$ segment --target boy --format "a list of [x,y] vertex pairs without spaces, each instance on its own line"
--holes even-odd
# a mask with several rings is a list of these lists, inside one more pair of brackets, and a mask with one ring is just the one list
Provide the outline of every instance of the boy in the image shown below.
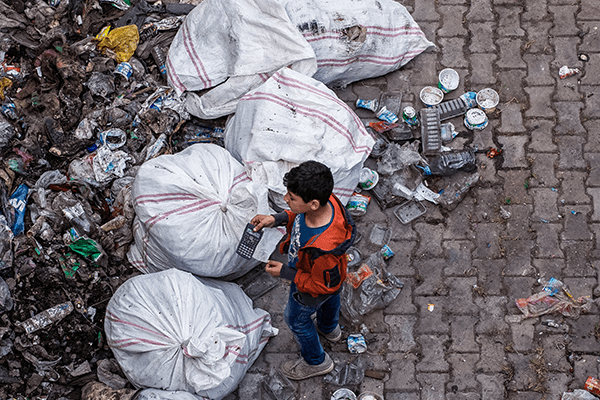
[[[338,323],[340,308],[340,296],[341,286],[346,278],[347,266],[346,251],[355,240],[355,228],[351,217],[339,200],[332,192],[334,183],[332,173],[328,167],[316,161],[307,161],[292,169],[283,177],[287,192],[284,198],[291,211],[286,211],[273,215],[257,215],[251,221],[257,231],[265,227],[286,225],[288,235],[280,247],[281,253],[288,252],[288,266],[276,261],[270,260],[265,267],[266,272],[275,277],[281,277],[292,281],[287,305],[284,314],[285,320],[301,349],[301,356],[298,360],[286,362],[282,368],[283,374],[290,379],[299,380],[331,372],[335,365],[320,343],[318,332],[333,342],[340,341],[342,334]],[[316,312],[316,327],[311,317]]]

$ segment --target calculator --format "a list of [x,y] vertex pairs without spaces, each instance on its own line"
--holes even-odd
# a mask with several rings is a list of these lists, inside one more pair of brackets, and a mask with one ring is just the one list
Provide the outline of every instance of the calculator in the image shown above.
[[252,258],[252,256],[263,234],[263,230],[258,232],[254,232],[254,224],[248,223],[245,228],[241,239],[236,250],[237,254],[246,259]]

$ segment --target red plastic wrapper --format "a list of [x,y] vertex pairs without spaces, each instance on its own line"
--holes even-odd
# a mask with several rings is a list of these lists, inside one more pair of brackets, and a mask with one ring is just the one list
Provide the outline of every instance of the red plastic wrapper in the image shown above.
[[586,381],[585,384],[585,389],[589,392],[597,396],[600,396],[600,380],[594,378],[590,376]]
[[374,130],[379,133],[382,133],[390,130],[399,126],[399,124],[397,123],[389,123],[385,121],[381,121],[377,122],[369,122],[368,126]]

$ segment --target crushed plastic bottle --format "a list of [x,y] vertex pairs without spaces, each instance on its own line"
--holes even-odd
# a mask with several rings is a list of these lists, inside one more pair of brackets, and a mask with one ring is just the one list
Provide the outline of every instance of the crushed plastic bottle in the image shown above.
[[74,310],[73,304],[69,300],[69,302],[59,304],[46,310],[45,310],[22,322],[15,322],[15,326],[16,326],[22,329],[28,334],[32,333],[40,329],[47,327],[53,323],[61,320],[68,315]]
[[467,150],[452,152],[445,152],[438,155],[430,162],[428,166],[420,167],[424,172],[425,175],[435,175],[448,176],[453,174],[458,171],[472,172],[476,170],[477,167],[476,162],[475,153],[473,149],[467,149]]

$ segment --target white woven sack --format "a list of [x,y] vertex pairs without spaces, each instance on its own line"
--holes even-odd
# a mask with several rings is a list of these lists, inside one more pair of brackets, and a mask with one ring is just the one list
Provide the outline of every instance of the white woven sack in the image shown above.
[[[167,74],[168,82],[180,95],[184,92],[188,92],[186,101],[187,111],[201,118],[215,118],[233,113],[238,100],[246,93],[266,80],[269,74],[286,65],[311,76],[316,70],[316,62],[313,50],[289,19],[282,5],[276,0],[205,0],[188,14],[173,41],[169,50],[167,61]],[[207,89],[215,87],[207,93],[200,95],[192,92]]]
[[130,248],[127,259],[142,272],[154,272],[172,268],[184,270],[199,276],[233,279],[243,275],[261,262],[266,262],[285,232],[283,228],[265,230],[252,259],[247,260],[237,255],[236,250],[246,224],[257,214],[269,214],[274,211],[269,208],[267,188],[262,184],[251,181],[242,165],[223,148],[212,144],[194,144],[178,154],[160,156],[145,163],[140,167],[132,186],[132,194],[136,217],[133,224],[134,243]]
[[350,108],[322,83],[284,67],[262,85],[242,98],[233,117],[229,120],[225,130],[225,146],[237,160],[241,161],[247,166],[253,181],[261,183],[281,197],[287,192],[281,177],[292,168],[307,160],[316,160],[328,166],[332,171],[334,179],[334,192],[345,205],[358,183],[360,169],[373,148],[375,140],[366,130],[362,122]]
[[297,26],[316,54],[318,70],[312,77],[331,86],[344,86],[355,81],[384,75],[396,70],[434,44],[427,40],[422,31],[404,6],[393,0],[281,0],[293,24]]
[[104,326],[108,343],[125,375],[135,387],[186,391],[211,399],[221,399],[234,390],[266,344],[268,338],[276,335],[278,330],[271,325],[271,317],[266,311],[252,308],[252,302],[236,284],[208,279],[194,278],[191,274],[175,269],[131,278],[118,288],[108,304]]

